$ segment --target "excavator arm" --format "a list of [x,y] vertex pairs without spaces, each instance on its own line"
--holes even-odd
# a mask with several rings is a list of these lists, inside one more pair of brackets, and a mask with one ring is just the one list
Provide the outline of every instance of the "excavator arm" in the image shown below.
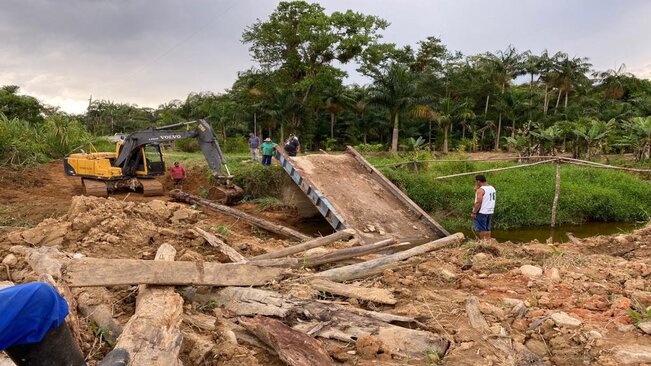
[[[222,196],[220,192],[226,197],[226,202],[234,202],[242,196],[243,190],[232,183],[232,177],[226,164],[226,160],[221,149],[211,126],[204,119],[157,127],[152,127],[146,130],[135,132],[125,138],[118,156],[114,162],[113,166],[122,168],[124,175],[133,175],[137,168],[138,161],[137,157],[144,145],[164,143],[186,138],[196,138],[208,165],[212,172],[217,184],[216,188],[220,191],[216,196]],[[193,125],[194,129],[179,129]],[[226,174],[223,174],[222,167],[223,166]]]

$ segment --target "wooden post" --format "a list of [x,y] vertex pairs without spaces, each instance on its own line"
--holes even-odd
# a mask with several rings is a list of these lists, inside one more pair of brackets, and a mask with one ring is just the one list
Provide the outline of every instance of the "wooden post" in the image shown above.
[[557,214],[558,201],[560,192],[560,186],[561,180],[560,169],[561,165],[560,160],[557,160],[556,165],[556,175],[555,192],[553,200],[552,210],[551,217],[551,227],[553,228],[556,226]]

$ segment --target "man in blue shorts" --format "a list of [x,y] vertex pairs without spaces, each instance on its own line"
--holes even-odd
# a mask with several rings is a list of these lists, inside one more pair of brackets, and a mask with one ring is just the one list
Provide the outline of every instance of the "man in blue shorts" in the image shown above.
[[488,184],[484,175],[477,175],[475,178],[475,201],[472,212],[471,217],[473,220],[474,230],[477,231],[481,240],[491,240],[491,221],[495,206],[496,196],[496,191],[494,187]]

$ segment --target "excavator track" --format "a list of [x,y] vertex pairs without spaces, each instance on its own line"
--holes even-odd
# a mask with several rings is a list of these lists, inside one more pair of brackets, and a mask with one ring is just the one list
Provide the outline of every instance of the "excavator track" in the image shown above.
[[105,182],[96,180],[88,179],[82,179],[82,184],[83,194],[87,196],[108,197],[108,191],[107,186]]
[[138,179],[138,180],[142,187],[144,196],[159,196],[164,195],[164,189],[162,184],[156,180],[152,179]]

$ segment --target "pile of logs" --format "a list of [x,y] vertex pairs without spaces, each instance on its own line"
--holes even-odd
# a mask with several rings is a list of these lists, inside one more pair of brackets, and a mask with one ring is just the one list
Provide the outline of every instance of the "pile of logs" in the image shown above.
[[[364,337],[374,336],[393,357],[419,358],[433,350],[443,356],[451,343],[414,319],[382,312],[375,312],[324,300],[302,299],[263,288],[267,285],[280,282],[303,283],[319,292],[386,305],[394,305],[398,301],[388,289],[355,286],[344,282],[380,274],[387,269],[403,265],[410,258],[457,244],[464,238],[460,233],[415,246],[390,238],[366,245],[359,245],[354,230],[345,230],[254,257],[245,257],[216,236],[197,227],[193,230],[205,239],[207,244],[228,257],[232,263],[194,262],[174,261],[176,250],[169,244],[160,245],[154,260],[80,258],[75,260],[57,251],[20,247],[13,249],[26,255],[35,271],[49,277],[75,309],[109,331],[108,336],[116,340],[115,348],[130,355],[130,365],[180,365],[179,356],[183,342],[191,342],[204,350],[200,360],[211,349],[211,343],[181,329],[181,324],[186,323],[202,329],[215,329],[216,323],[226,326],[237,342],[261,345],[275,353],[287,365],[328,365],[333,363],[318,337],[352,343]],[[117,324],[106,304],[90,301],[109,286],[138,285],[135,313],[124,326]],[[175,286],[211,286],[220,288],[214,294],[214,300],[232,319],[221,319],[205,314],[184,314],[184,298],[175,291]],[[345,248],[310,256],[308,250],[353,238]],[[74,331],[79,330],[76,310],[68,319]]]

